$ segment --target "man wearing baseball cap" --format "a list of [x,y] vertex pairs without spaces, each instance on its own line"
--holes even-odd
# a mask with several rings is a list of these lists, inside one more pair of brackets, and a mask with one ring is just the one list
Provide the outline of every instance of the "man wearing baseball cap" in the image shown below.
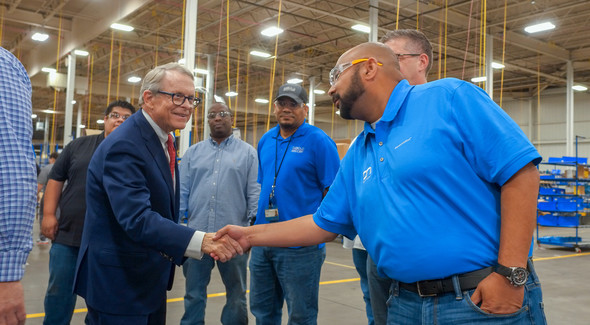
[[[334,141],[321,129],[306,123],[308,97],[305,89],[296,84],[284,84],[279,89],[274,101],[274,113],[279,124],[263,135],[258,145],[259,170],[258,182],[262,185],[255,224],[275,223],[290,220],[316,211],[333,180],[339,168],[340,161]],[[289,324],[317,324],[319,283],[321,267],[325,258],[325,248],[322,244],[312,246],[283,248],[273,247],[254,247],[251,252],[250,267],[251,276],[250,285],[250,309],[257,320],[257,324],[281,324],[283,301],[286,301],[289,312]]]

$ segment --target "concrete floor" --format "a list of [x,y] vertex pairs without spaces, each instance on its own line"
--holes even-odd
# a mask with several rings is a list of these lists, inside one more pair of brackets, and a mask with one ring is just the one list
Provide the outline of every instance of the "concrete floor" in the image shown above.
[[[536,269],[542,282],[546,315],[549,324],[590,324],[590,280],[588,276],[590,269],[590,248],[582,248],[582,253],[575,253],[573,249],[553,246],[544,246],[533,249]],[[366,323],[364,304],[357,274],[352,261],[350,250],[343,249],[338,240],[327,244],[327,256],[323,267],[321,279],[318,324],[356,325]],[[48,279],[48,259],[50,245],[35,245],[29,257],[27,270],[23,282],[25,290],[26,309],[28,317],[27,324],[31,325],[42,324],[44,308],[43,301]],[[205,323],[212,324],[219,324],[220,313],[225,302],[223,285],[218,272],[214,269],[209,290],[209,296]],[[180,269],[177,269],[175,283],[173,289],[168,295],[169,300],[167,318],[168,324],[178,324],[184,311],[182,299],[184,292],[184,278]],[[560,228],[540,228],[540,236],[574,236],[576,229]],[[86,313],[84,301],[79,297],[72,324],[82,324]],[[580,236],[590,241],[590,229],[580,229]],[[250,314],[250,323],[255,325],[255,318]],[[282,324],[287,324],[285,310]],[[35,226],[35,232],[39,231]]]

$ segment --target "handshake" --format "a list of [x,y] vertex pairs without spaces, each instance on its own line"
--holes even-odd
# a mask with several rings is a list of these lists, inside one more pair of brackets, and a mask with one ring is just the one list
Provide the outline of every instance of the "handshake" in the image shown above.
[[252,247],[246,234],[245,227],[229,225],[221,229],[216,233],[206,233],[201,248],[202,252],[209,255],[216,260],[223,262],[227,262],[238,254],[241,255],[248,251]]

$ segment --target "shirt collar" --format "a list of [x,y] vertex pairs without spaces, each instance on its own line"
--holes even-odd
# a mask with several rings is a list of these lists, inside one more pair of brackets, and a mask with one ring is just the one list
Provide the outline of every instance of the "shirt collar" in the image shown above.
[[[383,115],[374,123],[376,128],[377,124],[384,122],[388,122],[393,121],[399,112],[407,96],[414,86],[409,85],[407,80],[403,79],[395,86],[390,96],[385,108]],[[376,133],[369,122],[365,122],[363,134],[364,138],[365,142],[369,133]]]
[[156,124],[151,117],[146,111],[142,109],[141,111],[148,122],[155,132],[158,137],[162,143],[166,143],[168,140],[168,134],[170,133],[167,133]]
[[229,145],[233,140],[234,142],[234,134],[229,134],[231,135],[219,144],[213,138],[209,137],[209,141],[212,145],[216,147],[219,146],[225,145],[225,146]]
[[[303,124],[301,124],[295,132],[295,133],[290,136],[292,137],[299,137],[305,135],[311,126],[307,123],[305,122],[308,120],[304,120]],[[282,137],[278,137],[280,129],[280,125],[277,125],[274,129],[273,127],[272,137],[275,139],[279,138],[282,139]]]

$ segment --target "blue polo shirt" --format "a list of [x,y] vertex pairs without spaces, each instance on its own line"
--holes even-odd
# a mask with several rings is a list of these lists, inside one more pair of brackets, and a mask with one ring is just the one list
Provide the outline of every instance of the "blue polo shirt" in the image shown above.
[[261,191],[258,206],[258,211],[255,224],[267,223],[264,212],[269,206],[269,197],[276,171],[278,171],[275,192],[279,214],[279,221],[289,220],[314,213],[321,203],[324,189],[331,185],[339,168],[340,161],[335,142],[321,129],[304,122],[293,135],[285,139],[280,135],[278,125],[267,132],[260,140],[258,146],[259,169],[258,174],[258,181],[261,185]]
[[341,168],[328,194],[314,216],[315,223],[325,230],[352,238],[358,233],[365,247],[376,263],[381,274],[403,282],[442,278],[497,264],[500,232],[500,188],[507,180],[528,163],[539,164],[541,157],[516,123],[479,88],[469,83],[450,78],[431,82],[420,86],[409,86],[406,80],[401,81],[392,92],[382,117],[372,130],[368,122],[342,161]]

